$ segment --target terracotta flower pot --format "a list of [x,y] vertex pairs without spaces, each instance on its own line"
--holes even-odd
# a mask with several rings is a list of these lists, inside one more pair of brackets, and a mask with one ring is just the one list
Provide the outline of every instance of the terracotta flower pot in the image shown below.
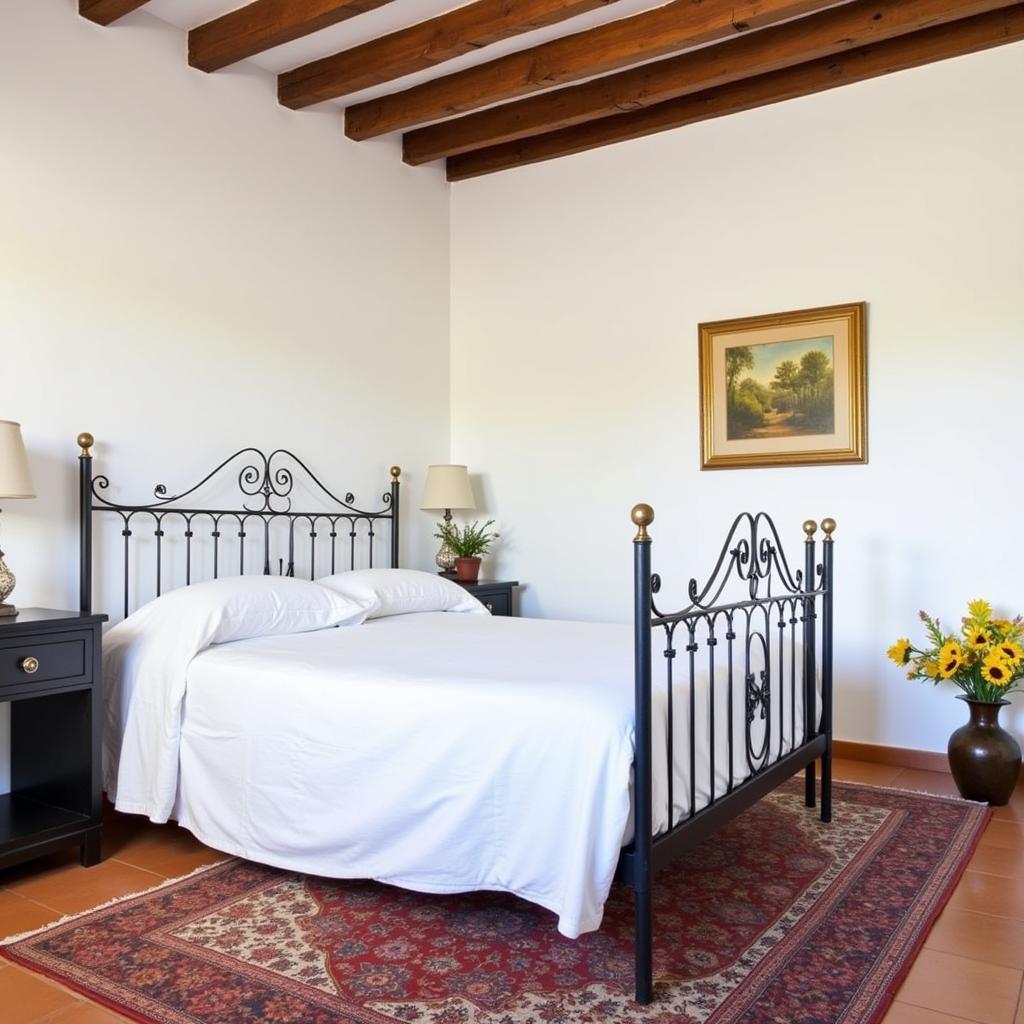
[[462,582],[475,582],[478,580],[481,563],[481,558],[477,557],[469,558],[455,558],[456,579]]
[[963,696],[957,696],[970,707],[970,720],[951,735],[948,746],[950,768],[959,791],[964,798],[1000,806],[1006,805],[1018,781],[1022,758],[1021,749],[1015,738],[1000,726],[998,720],[1000,710],[1009,701],[987,702],[976,701]]

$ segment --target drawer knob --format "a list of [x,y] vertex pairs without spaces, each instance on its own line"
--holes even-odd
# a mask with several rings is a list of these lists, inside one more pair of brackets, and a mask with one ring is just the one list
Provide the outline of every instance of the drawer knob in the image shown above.
[[27,674],[33,674],[40,668],[40,662],[35,656],[28,656],[21,659],[19,663],[19,668]]

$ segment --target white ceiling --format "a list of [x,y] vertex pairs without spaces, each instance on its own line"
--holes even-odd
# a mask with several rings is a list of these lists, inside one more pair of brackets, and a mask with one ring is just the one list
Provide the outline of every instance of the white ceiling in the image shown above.
[[[462,5],[448,0],[393,0],[377,10],[354,17],[339,24],[256,55],[248,62],[275,74],[424,20]],[[482,48],[444,63],[440,68],[429,69],[331,102],[343,106],[382,95],[516,51],[551,39],[659,6],[658,0],[611,0],[605,6],[574,18]],[[151,0],[142,9],[166,22],[186,30],[213,19],[244,4],[233,3],[229,0]],[[231,73],[228,68],[215,74]]]

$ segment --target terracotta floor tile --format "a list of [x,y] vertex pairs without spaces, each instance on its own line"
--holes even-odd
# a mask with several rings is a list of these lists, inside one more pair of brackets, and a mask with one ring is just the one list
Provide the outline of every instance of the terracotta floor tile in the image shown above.
[[7,887],[12,891],[66,914],[76,913],[96,907],[110,900],[149,889],[163,881],[163,876],[112,860],[107,860],[92,868],[86,869],[76,864],[59,866],[45,872],[17,880]]
[[4,1024],[35,1024],[58,1009],[72,1006],[78,1001],[72,993],[16,966],[0,973],[0,1006],[2,1010]]
[[202,847],[191,851],[160,851],[156,850],[144,855],[136,854],[124,863],[155,873],[166,879],[178,878],[191,873],[200,867],[216,863],[227,858],[226,854]]
[[967,869],[956,888],[948,905],[966,910],[1024,921],[1024,877],[1008,878]]
[[929,948],[1016,969],[1024,969],[1024,922],[964,910],[951,906],[947,906],[929,933],[925,945]]
[[980,845],[1012,848],[1019,848],[1024,852],[1024,822],[1002,820],[994,816],[987,827]]
[[995,808],[995,818],[1000,820],[1013,821],[1024,823],[1024,784],[1018,785],[1007,806]]
[[932,1010],[899,1001],[894,1001],[883,1020],[881,1024],[971,1024],[963,1018],[954,1017]]
[[186,830],[173,825],[154,825],[146,822],[144,827],[115,833],[110,839],[104,838],[104,853],[115,860],[171,878],[186,874],[201,866],[223,860],[227,855],[206,847]]
[[989,845],[979,845],[969,864],[971,870],[1012,878],[1016,877],[1024,867],[1024,843],[1014,847],[1001,847]]
[[67,1009],[59,1011],[51,1017],[46,1018],[45,1024],[122,1024],[130,1019],[95,1003],[81,1002]]
[[77,850],[73,848],[66,848],[57,853],[27,861],[12,867],[0,870],[0,888],[11,889],[18,883],[26,879],[48,875],[58,868],[80,865]]
[[924,949],[917,958],[897,995],[900,1001],[986,1024],[1013,1024],[1022,976],[1022,971],[969,959],[930,949]]
[[951,775],[941,772],[935,772],[916,769],[903,769],[899,773],[893,784],[897,788],[946,796],[959,797],[959,793]]
[[833,762],[833,778],[842,781],[849,781],[884,786],[891,785],[902,769],[886,765],[835,758]]
[[0,938],[5,938],[34,930],[57,920],[63,915],[59,912],[9,891],[0,891]]

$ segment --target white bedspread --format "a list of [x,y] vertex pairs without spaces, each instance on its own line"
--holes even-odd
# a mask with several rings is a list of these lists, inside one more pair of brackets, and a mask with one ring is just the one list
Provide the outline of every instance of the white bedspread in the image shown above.
[[[443,613],[420,613],[377,619],[361,626],[247,640],[211,647],[194,658],[188,670],[180,743],[179,791],[173,816],[210,846],[260,862],[324,876],[371,878],[417,890],[436,892],[494,889],[509,891],[554,911],[560,932],[571,937],[598,927],[621,847],[629,838],[633,728],[632,627]],[[121,795],[143,792],[154,760],[135,745],[121,752],[116,733],[125,703],[138,698],[146,682],[109,676],[107,788],[120,810],[153,813]],[[690,800],[686,687],[676,686],[675,813],[686,814]],[[707,699],[704,679],[698,692],[697,807],[709,802]],[[717,796],[726,790],[726,688],[722,675],[716,681]],[[746,778],[743,689],[738,673],[734,696],[734,782]],[[667,826],[667,764],[654,758],[654,819],[657,832]],[[665,749],[664,684],[656,685],[655,749]],[[781,750],[789,750],[790,720],[788,650]],[[776,702],[771,751],[777,756],[780,724]],[[660,642],[655,644],[655,679],[663,680]],[[680,651],[676,675],[685,678],[685,653]],[[802,722],[802,701],[797,693],[796,720]]]

